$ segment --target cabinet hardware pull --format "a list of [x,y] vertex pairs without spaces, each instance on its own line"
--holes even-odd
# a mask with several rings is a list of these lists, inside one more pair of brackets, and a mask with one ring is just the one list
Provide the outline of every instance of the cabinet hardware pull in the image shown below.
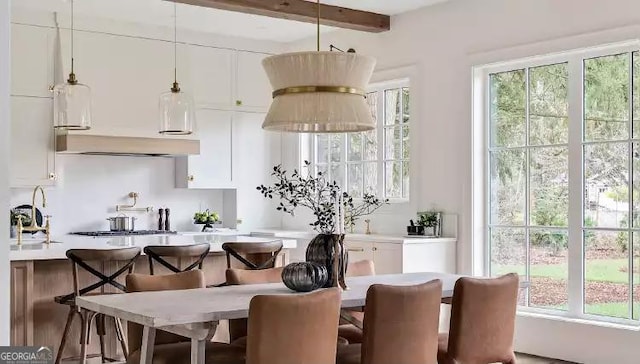
[[53,92],[55,87],[55,85],[49,85],[48,90],[50,91],[48,92]]
[[364,252],[364,248],[348,248],[348,251],[351,252]]
[[49,179],[52,180],[56,180],[57,177],[55,173],[49,173]]
[[194,177],[193,175],[189,175],[188,177],[188,181],[191,182],[193,182],[195,178]]
[[377,248],[375,247],[372,248],[373,251],[377,251]]
[[236,106],[241,106],[242,105],[242,101],[240,100],[236,100]]

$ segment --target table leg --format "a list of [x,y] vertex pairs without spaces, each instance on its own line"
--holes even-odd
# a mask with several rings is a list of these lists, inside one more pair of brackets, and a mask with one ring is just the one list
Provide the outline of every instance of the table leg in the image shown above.
[[342,309],[340,312],[340,317],[350,323],[357,327],[358,329],[362,330],[363,328],[363,324],[359,319],[355,317],[347,310]]
[[207,341],[193,338],[191,340],[191,364],[205,364],[205,342]]
[[142,344],[140,354],[140,364],[151,364],[153,359],[153,354],[155,341],[156,329],[152,327],[144,326],[143,331]]

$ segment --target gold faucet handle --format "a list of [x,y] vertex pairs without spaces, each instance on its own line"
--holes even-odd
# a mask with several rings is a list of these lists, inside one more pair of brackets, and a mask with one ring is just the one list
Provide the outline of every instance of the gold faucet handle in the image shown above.
[[45,215],[46,222],[44,227],[46,236],[46,242],[47,244],[51,242],[50,235],[50,218],[53,216],[49,215]]

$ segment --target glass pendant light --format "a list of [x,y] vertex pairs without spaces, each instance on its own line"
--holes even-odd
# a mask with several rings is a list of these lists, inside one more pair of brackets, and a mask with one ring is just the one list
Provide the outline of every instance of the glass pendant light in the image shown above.
[[193,99],[189,94],[182,92],[177,81],[177,12],[176,3],[174,0],[174,82],[170,90],[160,95],[159,105],[160,119],[159,133],[166,135],[187,135],[192,134],[195,122],[195,104]]
[[305,133],[332,133],[368,131],[376,127],[365,99],[365,92],[376,63],[373,57],[358,55],[354,52],[342,52],[320,51],[320,1],[318,0],[317,31],[317,51],[289,53],[268,57],[263,60],[263,66],[268,76],[273,89],[273,100],[262,127],[266,130]]
[[54,128],[62,130],[89,130],[92,124],[91,105],[91,89],[86,85],[79,83],[74,72],[74,46],[73,25],[74,15],[73,0],[71,0],[71,71],[67,81],[54,86],[53,90],[54,106]]

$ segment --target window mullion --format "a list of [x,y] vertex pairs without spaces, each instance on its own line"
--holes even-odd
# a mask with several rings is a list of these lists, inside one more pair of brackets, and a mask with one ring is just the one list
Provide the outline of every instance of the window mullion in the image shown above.
[[384,89],[379,89],[377,95],[378,99],[377,115],[377,165],[378,165],[377,174],[378,195],[386,197],[385,177],[386,173],[384,160],[385,146],[384,134],[385,116],[385,110],[386,106],[385,104]]
[[633,176],[634,144],[632,140],[633,138],[633,114],[634,110],[633,97],[634,61],[633,56],[633,52],[628,52],[629,62],[629,87],[628,91],[629,109],[629,118],[628,131],[629,135],[628,156],[628,195],[627,197],[629,202],[628,209],[627,226],[629,230],[627,238],[628,250],[627,249],[628,259],[628,298],[629,302],[628,309],[628,318],[633,320],[633,293],[633,279],[634,275],[633,258],[633,233],[631,230],[633,227],[633,210],[634,206],[633,195]]
[[567,284],[568,296],[568,313],[572,316],[581,316],[583,312],[584,282],[584,263],[583,232],[582,228],[583,224],[583,145],[583,98],[584,94],[583,81],[583,63],[581,57],[574,57],[568,61],[568,89],[569,137],[568,158],[569,201],[568,216],[569,225],[568,244],[568,280]]
[[[530,199],[531,194],[530,187],[531,170],[530,169],[531,151],[529,143],[530,131],[530,69],[526,67],[525,72],[525,148],[524,152],[525,158],[525,212],[524,216],[525,236],[525,276],[528,281],[531,281],[531,255],[530,232],[529,228],[530,224],[530,210],[531,206]],[[525,305],[530,306],[530,290],[528,292]]]

